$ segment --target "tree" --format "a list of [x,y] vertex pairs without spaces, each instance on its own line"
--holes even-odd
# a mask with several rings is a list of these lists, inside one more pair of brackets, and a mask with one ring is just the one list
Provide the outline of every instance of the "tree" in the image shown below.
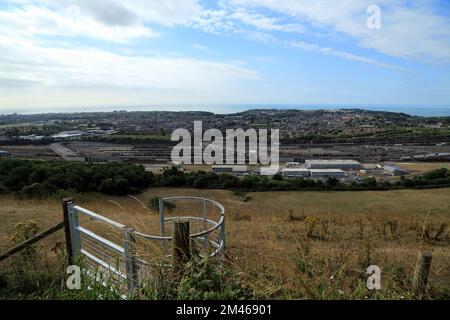
[[339,184],[339,180],[335,177],[329,177],[326,182],[327,187],[332,188],[336,187]]
[[280,181],[283,180],[283,177],[281,173],[280,172],[276,173],[273,177],[273,181],[274,180]]

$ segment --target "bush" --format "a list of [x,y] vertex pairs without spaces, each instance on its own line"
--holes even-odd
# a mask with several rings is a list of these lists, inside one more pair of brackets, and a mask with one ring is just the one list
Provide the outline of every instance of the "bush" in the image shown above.
[[47,161],[35,161],[15,159],[0,159],[0,192],[18,192],[26,196],[47,197],[51,195],[55,195],[60,190],[73,190],[80,193],[84,192],[95,191],[112,195],[123,195],[140,192],[144,188],[148,187],[154,183],[154,175],[150,172],[146,172],[144,167],[138,165],[122,163],[113,163],[101,164]]
[[45,183],[34,183],[30,185],[24,186],[21,190],[21,194],[28,197],[32,197],[33,196],[41,198],[46,198],[55,193],[56,189],[55,186],[52,185],[47,182],[43,182]]
[[403,177],[396,183],[380,182],[373,178],[366,178],[361,183],[353,182],[347,185],[334,178],[329,178],[326,182],[309,179],[284,179],[279,175],[275,175],[272,179],[260,176],[247,176],[240,178],[226,174],[219,175],[202,171],[186,173],[175,167],[165,168],[162,174],[155,176],[152,172],[147,172],[143,166],[124,163],[112,163],[102,164],[47,161],[37,161],[13,159],[0,159],[0,194],[8,192],[15,192],[27,196],[47,197],[51,195],[60,195],[62,190],[78,193],[90,192],[95,191],[110,195],[123,195],[139,193],[146,187],[190,187],[206,189],[219,189],[240,190],[244,192],[283,191],[316,191],[325,190],[348,191],[375,190],[387,190],[405,188],[425,188],[446,187],[450,186],[450,171],[444,168],[432,171],[421,176],[410,179]]
[[144,298],[160,300],[234,300],[248,299],[252,298],[250,291],[241,284],[237,274],[218,260],[213,258],[203,259],[199,258],[195,258],[186,264],[184,272],[178,273],[166,270],[159,270],[158,275],[147,279],[143,289],[144,293]]

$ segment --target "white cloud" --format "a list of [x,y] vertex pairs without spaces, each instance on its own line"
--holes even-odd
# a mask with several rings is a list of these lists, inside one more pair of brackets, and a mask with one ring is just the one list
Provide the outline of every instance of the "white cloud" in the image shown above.
[[29,81],[38,82],[40,86],[71,87],[106,87],[129,88],[189,89],[202,88],[209,88],[222,85],[232,79],[258,79],[257,73],[233,64],[183,58],[175,58],[132,56],[126,56],[112,53],[101,50],[54,48],[40,46],[30,41],[14,39],[0,36],[0,50],[2,54],[0,58],[0,78],[11,78]]
[[[243,65],[231,62],[219,62],[179,57],[178,55],[145,54],[143,49],[139,55],[129,46],[115,53],[101,47],[101,43],[96,42],[100,49],[88,48],[82,40],[78,45],[69,40],[74,37],[88,37],[98,40],[120,43],[128,43],[133,39],[158,36],[148,25],[152,23],[168,26],[179,24],[186,24],[200,14],[201,8],[197,0],[137,1],[122,1],[104,0],[100,6],[98,1],[78,0],[68,0],[52,1],[42,0],[28,1],[16,0],[14,5],[0,9],[0,108],[18,105],[58,105],[79,104],[88,105],[103,103],[150,101],[154,99],[158,101],[208,101],[222,97],[230,97],[230,88],[246,81],[259,79],[259,74]],[[207,48],[196,43],[195,48]]]
[[[306,22],[326,33],[334,33],[349,35],[364,47],[375,49],[384,54],[398,57],[428,61],[445,62],[450,62],[450,21],[448,17],[437,14],[434,5],[438,2],[433,0],[423,1],[415,0],[411,1],[403,0],[353,0],[340,1],[330,0],[285,0],[281,1],[271,0],[229,0],[228,3],[240,8],[267,8],[274,11],[297,19],[301,22]],[[369,30],[366,26],[368,15],[365,9],[375,3],[381,7],[382,21],[382,30]]]
[[200,50],[208,50],[208,47],[197,43],[195,43],[191,46],[193,46],[193,48]]
[[277,42],[278,40],[277,38],[269,33],[256,31],[242,31],[243,35],[244,33],[245,38],[253,41],[267,44]]
[[144,37],[152,37],[157,36],[155,32],[139,23],[125,26],[119,25],[106,25],[88,16],[82,14],[79,7],[73,6],[61,11],[53,11],[43,7],[28,6],[7,11],[0,11],[0,34],[9,35],[14,35],[18,37],[51,36],[61,36],[65,37],[84,36],[114,42],[124,43],[132,39]]
[[347,0],[343,1],[327,0],[223,0],[219,2],[219,9],[206,9],[207,2],[196,0],[105,0],[101,1],[83,0],[5,0],[15,4],[14,9],[0,11],[0,29],[35,35],[85,36],[93,38],[123,43],[136,38],[153,37],[159,35],[148,26],[153,24],[167,26],[182,25],[194,27],[210,33],[225,35],[243,35],[248,39],[253,39],[264,42],[273,42],[274,35],[268,36],[270,32],[304,33],[307,24],[316,32],[334,37],[342,34],[350,36],[361,46],[377,50],[384,54],[397,57],[427,61],[450,62],[450,19],[443,15],[439,15],[435,9],[436,0],[378,0],[374,2],[381,7],[382,21],[382,30],[370,30],[365,26],[368,15],[366,11],[368,6],[374,4],[373,0]]
[[115,0],[94,1],[90,0],[65,0],[53,1],[47,0],[13,1],[16,5],[9,9],[0,10],[0,31],[30,36],[38,35],[51,36],[62,36],[66,37],[81,36],[121,43],[138,38],[156,36],[157,34],[145,24],[157,24],[167,26],[186,23],[200,14],[201,7],[197,0],[125,0],[121,1]]
[[403,71],[407,71],[407,69],[397,66],[385,63],[377,60],[343,51],[340,51],[333,48],[327,47],[322,47],[315,44],[308,43],[301,41],[291,41],[286,44],[292,47],[311,52],[318,53],[325,55],[339,57],[347,60],[370,64],[380,67],[395,70]]
[[202,8],[198,0],[163,0],[165,1],[157,0],[123,0],[122,3],[131,10],[140,16],[143,21],[151,23],[156,23],[164,25],[184,24],[201,14]]
[[265,43],[276,42],[277,38],[269,32],[279,31],[280,32],[302,34],[304,31],[302,25],[295,23],[286,23],[284,19],[280,19],[273,17],[269,17],[259,13],[251,12],[241,8],[239,9],[221,3],[221,8],[216,10],[210,9],[205,9],[201,11],[200,15],[191,19],[186,25],[203,31],[209,33],[228,36],[233,35],[240,35],[249,40]]
[[279,19],[274,18],[265,16],[257,13],[250,13],[244,10],[240,10],[231,14],[230,14],[228,18],[238,20],[248,25],[255,27],[260,30],[271,31],[278,31],[299,33],[304,33],[303,27],[299,24],[294,24],[290,23],[282,24]]

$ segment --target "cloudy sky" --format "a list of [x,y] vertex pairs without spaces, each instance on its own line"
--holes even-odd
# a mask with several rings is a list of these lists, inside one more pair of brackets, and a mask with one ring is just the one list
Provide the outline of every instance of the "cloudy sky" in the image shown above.
[[[446,0],[226,0],[218,1],[188,0],[0,0],[0,112],[30,112],[91,110],[101,108],[115,109],[128,107],[169,108],[180,109],[181,105],[195,109],[232,104],[259,104],[426,105],[450,105],[450,2]],[[374,5],[380,8],[381,28],[369,28],[366,21],[373,22]]]

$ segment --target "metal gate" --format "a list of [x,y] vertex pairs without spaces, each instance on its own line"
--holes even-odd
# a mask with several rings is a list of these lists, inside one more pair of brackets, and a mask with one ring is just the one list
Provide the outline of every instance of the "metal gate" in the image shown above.
[[[161,198],[159,202],[159,235],[149,235],[122,224],[70,202],[67,205],[72,261],[82,261],[83,268],[88,275],[129,295],[133,294],[137,288],[141,287],[146,277],[151,276],[152,269],[158,266],[171,267],[171,256],[172,236],[168,236],[173,222],[181,220],[188,220],[192,226],[189,238],[198,255],[202,257],[216,256],[223,252],[225,247],[225,208],[219,203],[209,199],[197,197],[173,197],[169,198]],[[219,219],[215,221],[209,214],[217,210]],[[168,208],[175,208],[177,212],[168,213]],[[189,215],[183,215],[183,209],[188,209]]]

